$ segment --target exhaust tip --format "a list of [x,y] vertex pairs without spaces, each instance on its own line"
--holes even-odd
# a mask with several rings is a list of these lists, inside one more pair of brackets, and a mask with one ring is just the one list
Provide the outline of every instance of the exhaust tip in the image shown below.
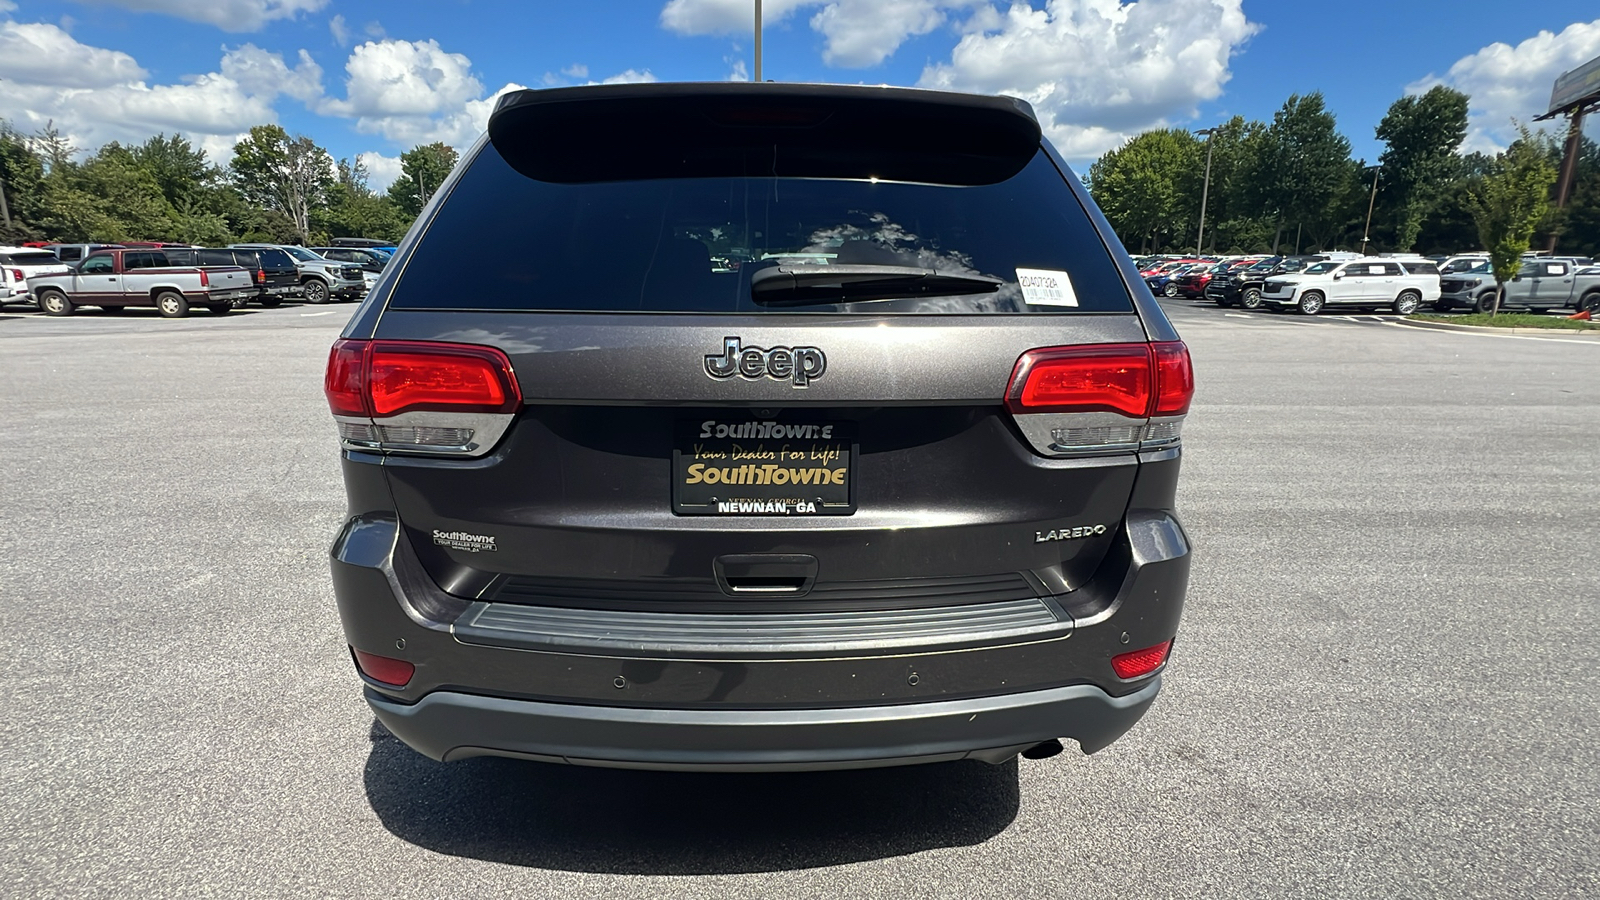
[[1051,758],[1063,752],[1063,746],[1059,740],[1052,739],[1032,746],[1022,751],[1020,756],[1032,760],[1041,760]]

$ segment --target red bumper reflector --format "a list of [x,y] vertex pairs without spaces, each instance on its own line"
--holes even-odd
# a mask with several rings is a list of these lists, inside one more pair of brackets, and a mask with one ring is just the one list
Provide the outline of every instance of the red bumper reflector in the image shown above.
[[356,663],[361,672],[371,679],[382,684],[398,687],[402,687],[408,683],[416,669],[412,663],[402,660],[380,656],[352,648]]
[[1170,639],[1160,644],[1135,651],[1114,656],[1111,661],[1113,667],[1118,677],[1125,680],[1139,677],[1153,672],[1165,663],[1172,643]]

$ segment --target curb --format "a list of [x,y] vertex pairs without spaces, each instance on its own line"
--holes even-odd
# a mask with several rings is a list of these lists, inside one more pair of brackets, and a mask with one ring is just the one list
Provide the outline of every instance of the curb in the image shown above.
[[1529,328],[1462,325],[1450,323],[1394,319],[1394,324],[1406,327],[1485,334],[1510,334],[1572,337],[1600,341],[1600,329],[1590,330],[1551,328]]

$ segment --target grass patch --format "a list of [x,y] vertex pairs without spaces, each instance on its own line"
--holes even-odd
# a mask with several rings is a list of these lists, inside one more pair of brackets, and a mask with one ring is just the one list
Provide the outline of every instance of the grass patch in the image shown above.
[[1492,317],[1488,314],[1475,314],[1452,316],[1428,314],[1416,314],[1409,316],[1410,320],[1477,326],[1512,328],[1533,328],[1580,331],[1600,331],[1600,325],[1594,322],[1531,314],[1505,313]]

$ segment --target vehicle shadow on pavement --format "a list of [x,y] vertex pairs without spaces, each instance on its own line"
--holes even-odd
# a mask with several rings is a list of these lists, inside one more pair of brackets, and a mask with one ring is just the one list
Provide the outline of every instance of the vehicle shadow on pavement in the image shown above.
[[872,770],[809,773],[721,774],[624,771],[484,757],[440,764],[409,749],[374,720],[364,782],[369,802],[387,830],[406,841],[435,852],[521,866],[591,873],[673,875],[735,874],[828,866],[903,855],[936,848],[978,844],[1003,831],[1016,817],[1020,803],[1017,762],[994,766],[976,761]]

